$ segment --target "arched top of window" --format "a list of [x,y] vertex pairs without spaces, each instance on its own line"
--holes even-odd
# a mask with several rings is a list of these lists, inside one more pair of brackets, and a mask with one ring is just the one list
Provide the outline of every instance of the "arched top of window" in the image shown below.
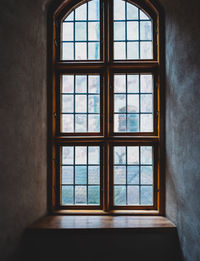
[[[57,37],[59,41],[59,52],[57,52],[57,59],[63,61],[101,61],[104,59],[105,49],[107,45],[105,42],[107,38],[112,45],[110,52],[113,60],[157,60],[157,53],[156,44],[157,39],[156,35],[157,29],[157,15],[155,11],[152,7],[145,4],[145,1],[134,1],[114,0],[110,1],[98,0],[91,0],[89,1],[65,1],[57,13],[57,23],[60,24],[60,28],[57,32]],[[108,38],[105,34],[109,34]]]

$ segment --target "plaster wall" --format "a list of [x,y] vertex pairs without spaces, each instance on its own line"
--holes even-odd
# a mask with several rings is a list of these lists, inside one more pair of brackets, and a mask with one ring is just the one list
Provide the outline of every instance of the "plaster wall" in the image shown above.
[[199,201],[200,197],[200,116],[200,75],[199,71],[200,67],[200,15],[199,17],[200,3],[198,0],[189,0],[191,1],[181,0],[172,1],[166,0],[160,0],[165,9],[166,31],[165,35],[166,39],[166,216],[177,225],[183,256],[185,261],[200,261],[200,205]]
[[46,145],[47,117],[46,109],[47,97],[46,70],[46,9],[43,1],[36,0],[32,1],[22,0],[18,1],[14,0],[1,0],[0,3],[0,109],[0,135],[1,139],[0,152],[0,261],[12,260],[19,248],[21,235],[25,227],[26,227],[46,213],[46,179],[47,175],[46,152]]

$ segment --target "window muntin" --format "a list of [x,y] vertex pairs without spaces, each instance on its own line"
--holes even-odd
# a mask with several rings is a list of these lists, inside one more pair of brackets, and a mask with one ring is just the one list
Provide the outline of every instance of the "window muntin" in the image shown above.
[[[143,11],[146,3],[142,0],[142,9],[132,3],[120,0],[111,0],[107,1],[99,0],[92,0],[79,5],[76,9],[70,7],[72,11],[66,7],[67,18],[62,19],[63,15],[58,19],[62,27],[57,33],[61,33],[60,42],[60,52],[56,52],[56,78],[57,111],[56,124],[56,143],[61,149],[57,150],[56,157],[62,160],[63,152],[62,148],[67,147],[86,146],[100,146],[101,160],[98,166],[100,174],[100,184],[76,184],[76,170],[79,166],[74,162],[71,166],[58,164],[55,171],[57,188],[56,201],[57,208],[72,209],[102,209],[108,212],[113,209],[118,210],[143,209],[154,210],[158,209],[159,182],[159,162],[158,158],[159,148],[159,97],[158,88],[159,70],[159,61],[157,61],[157,24],[156,15],[152,16],[154,10],[150,10],[151,18],[147,15],[147,11]],[[145,146],[151,148],[153,152],[153,162],[145,165],[140,160],[137,165],[127,163],[119,167],[114,161],[113,147],[120,147],[138,147],[140,151]],[[115,111],[115,95],[124,95],[126,112]],[[100,83],[97,91],[89,93],[89,76],[99,75]],[[89,95],[99,95],[98,112],[89,109]],[[98,117],[99,127],[91,130],[88,124],[90,114]],[[95,30],[98,40],[89,38],[90,23],[97,23],[99,29]],[[88,200],[88,195],[94,193],[90,191],[89,187],[95,187],[94,191],[98,191],[99,199],[98,203]],[[100,46],[95,49],[99,54],[90,59],[89,54],[89,45],[94,42]],[[125,117],[124,123],[127,128],[120,129],[116,123],[118,114]],[[87,164],[82,167],[82,179],[89,179],[89,170],[91,166]],[[63,43],[63,28],[65,23],[73,24],[66,34],[70,34]],[[72,54],[72,58],[64,58],[64,44],[71,44],[72,48],[67,48]],[[87,82],[86,88],[80,83],[76,86],[76,79],[80,76],[86,76]],[[85,44],[84,51],[79,47],[82,57],[76,57],[76,47],[78,43]],[[116,57],[115,45],[119,42],[124,45],[124,49],[117,53],[121,58]],[[80,115],[85,119],[79,125],[80,129],[76,127],[76,117]],[[137,107],[136,113],[129,109],[130,101],[135,101],[133,105]],[[118,84],[122,79],[114,80],[118,76],[125,76],[125,84]],[[129,177],[136,174],[140,182],[130,181]],[[121,181],[125,175],[125,179],[121,184],[115,180],[115,172]],[[129,77],[135,77],[134,84],[129,85]],[[93,6],[99,12],[90,12],[89,5]],[[76,23],[83,25],[80,31],[76,31]],[[151,182],[145,183],[145,176],[150,175]],[[116,9],[116,3],[120,3],[124,7]],[[135,47],[130,50],[130,44],[135,43]],[[81,103],[75,98],[81,96]],[[135,128],[133,122],[137,122],[138,126]],[[64,77],[69,77],[66,83]],[[134,57],[131,53],[138,53]],[[115,27],[119,27],[117,33]],[[131,28],[135,28],[135,34]],[[144,44],[148,44],[145,50]],[[78,12],[83,9],[87,11]],[[115,37],[124,38],[120,40]]]
[[87,206],[87,205],[94,206],[100,206],[100,187],[101,183],[100,164],[101,159],[100,158],[100,146],[86,146],[64,146],[60,148],[61,154],[61,189],[61,206],[67,206],[71,205],[78,206],[82,205]]
[[61,54],[62,60],[69,60],[67,61],[74,60],[76,61],[81,60],[100,60],[100,0],[92,0],[81,5],[72,11],[65,19],[62,24],[62,43]]
[[114,90],[114,132],[126,133],[127,132],[131,133],[144,132],[153,132],[153,74],[114,74],[114,84],[113,82]]
[[150,18],[141,10],[132,4],[128,3],[127,1],[119,0],[114,0],[114,60],[126,60],[149,59],[153,59],[153,43],[152,45],[153,37],[152,22]]

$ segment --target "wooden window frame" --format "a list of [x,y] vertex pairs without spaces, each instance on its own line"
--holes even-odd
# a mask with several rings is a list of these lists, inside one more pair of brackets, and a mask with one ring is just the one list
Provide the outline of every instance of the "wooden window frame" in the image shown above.
[[[67,0],[62,2],[59,6],[51,5],[48,20],[49,27],[48,33],[48,37],[50,44],[48,45],[49,53],[49,65],[48,74],[49,85],[52,86],[51,91],[48,96],[50,101],[48,105],[50,118],[48,135],[50,141],[48,144],[49,173],[48,178],[48,205],[50,213],[63,214],[76,214],[131,215],[164,215],[165,186],[164,163],[164,146],[165,142],[164,129],[164,112],[165,108],[164,97],[164,35],[161,34],[164,30],[163,11],[156,1],[152,0],[127,0],[151,16],[153,24],[153,50],[154,56],[152,60],[121,60],[114,61],[112,48],[113,40],[113,0],[101,0],[101,14],[100,18],[101,26],[101,55],[102,60],[94,61],[77,61],[69,62],[60,60],[60,47],[61,23],[64,16],[71,10],[86,2],[85,0]],[[70,144],[76,146],[76,144],[85,144],[89,145],[94,144],[104,147],[101,160],[103,177],[102,180],[102,197],[100,207],[87,206],[83,208],[80,206],[66,207],[60,206],[59,199],[60,182],[59,173],[60,156],[59,151],[60,146]],[[58,86],[60,86],[60,74],[89,74],[94,73],[104,75],[102,96],[103,108],[101,108],[104,117],[102,118],[103,128],[101,134],[89,133],[83,136],[75,133],[68,135],[64,135],[59,132],[60,117],[59,96]],[[150,145],[155,148],[154,173],[154,194],[155,202],[153,206],[136,206],[114,207],[112,203],[112,164],[109,163],[113,160],[112,150],[113,144],[136,145]],[[112,114],[113,102],[112,98],[113,78],[113,73],[152,73],[154,80],[154,120],[154,133],[140,133],[112,134],[113,125]]]

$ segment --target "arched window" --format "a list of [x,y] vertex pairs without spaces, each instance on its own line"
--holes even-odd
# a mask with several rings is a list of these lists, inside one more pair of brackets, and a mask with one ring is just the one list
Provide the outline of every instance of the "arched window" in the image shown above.
[[161,134],[160,113],[160,76],[161,66],[159,20],[159,13],[151,1],[96,0],[88,1],[64,1],[56,11],[54,16],[53,31],[52,79],[53,83],[52,152],[53,163],[52,190],[52,205],[54,210],[78,211],[83,210],[110,213],[142,211],[160,213],[162,208],[162,174],[160,170]]

